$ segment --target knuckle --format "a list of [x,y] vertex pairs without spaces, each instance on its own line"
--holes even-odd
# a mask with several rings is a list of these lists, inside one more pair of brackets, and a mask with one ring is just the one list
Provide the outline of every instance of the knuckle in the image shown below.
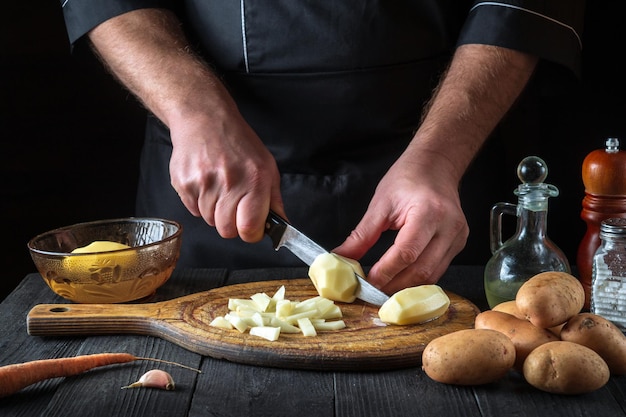
[[419,255],[419,251],[417,247],[409,245],[404,245],[398,247],[397,255],[399,259],[401,264],[406,265],[410,265],[416,262]]

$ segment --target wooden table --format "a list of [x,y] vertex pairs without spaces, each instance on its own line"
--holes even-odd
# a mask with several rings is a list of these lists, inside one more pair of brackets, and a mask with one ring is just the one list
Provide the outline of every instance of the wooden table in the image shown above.
[[[50,291],[38,274],[29,274],[0,305],[0,365],[40,359],[106,352],[127,352],[137,356],[154,357],[177,362],[202,370],[201,374],[180,368],[168,367],[177,384],[175,392],[150,389],[119,389],[155,366],[147,362],[137,362],[100,368],[75,377],[54,379],[33,385],[10,397],[0,399],[0,416],[63,416],[147,416],[203,416],[359,416],[413,416],[534,416],[587,416],[602,417],[626,416],[626,376],[613,377],[601,390],[578,396],[564,396],[545,393],[531,387],[514,371],[497,383],[473,387],[450,386],[434,382],[418,367],[389,371],[337,372],[281,369],[246,365],[201,356],[157,337],[135,335],[52,337],[28,336],[26,329],[26,315],[33,306],[44,303],[67,303]],[[158,291],[155,301],[165,300],[226,285],[261,280],[300,278],[307,276],[304,268],[229,271],[221,270],[178,270],[167,284]],[[482,285],[482,266],[452,266],[439,283],[443,287],[470,300],[482,310],[487,308]]]

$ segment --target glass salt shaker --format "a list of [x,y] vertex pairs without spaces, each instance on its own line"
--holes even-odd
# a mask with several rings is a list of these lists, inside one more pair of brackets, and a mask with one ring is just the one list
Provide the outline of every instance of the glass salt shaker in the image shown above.
[[590,308],[591,312],[602,316],[611,321],[623,331],[626,331],[626,218],[610,218],[601,222],[600,231],[600,239],[601,243],[593,258]]
[[[551,241],[547,234],[548,198],[558,196],[559,190],[553,185],[544,183],[548,172],[546,163],[540,157],[530,156],[523,159],[518,165],[517,174],[521,183],[514,192],[518,197],[518,205],[502,202],[493,206],[491,212],[490,237],[490,248],[493,255],[487,263],[484,272],[484,283],[487,300],[490,307],[506,301],[514,300],[521,285],[534,275],[546,271],[561,271],[571,273],[569,261],[559,247]],[[504,214],[517,216],[517,226],[516,233],[503,243],[502,238],[502,218]]]

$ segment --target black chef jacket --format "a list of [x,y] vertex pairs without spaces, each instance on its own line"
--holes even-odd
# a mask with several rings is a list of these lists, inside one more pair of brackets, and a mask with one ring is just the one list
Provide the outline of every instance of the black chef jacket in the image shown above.
[[[575,0],[479,2],[456,0],[341,0],[325,1],[303,0],[194,0],[169,2],[161,0],[61,0],[70,42],[75,43],[97,24],[122,13],[138,8],[165,7],[177,12],[189,37],[222,77],[243,115],[276,158],[281,175],[281,187],[285,208],[292,223],[330,250],[343,241],[362,217],[381,177],[406,147],[418,125],[421,111],[456,45],[472,43],[496,45],[535,54],[579,74],[584,1]],[[149,115],[142,157],[136,215],[169,218],[184,224],[183,248],[179,265],[197,267],[259,267],[302,264],[284,249],[275,254],[268,239],[252,245],[236,239],[223,239],[201,219],[190,215],[171,186],[168,168],[172,147],[168,129]],[[388,232],[360,263],[368,266],[377,260],[395,236]]]

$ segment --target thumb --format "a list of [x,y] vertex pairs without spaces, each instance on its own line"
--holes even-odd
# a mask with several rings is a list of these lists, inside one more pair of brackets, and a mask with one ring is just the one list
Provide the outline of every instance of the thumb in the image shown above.
[[377,242],[381,235],[386,229],[386,223],[383,218],[371,215],[366,213],[362,219],[342,244],[334,249],[333,252],[346,257],[357,260],[362,258],[371,248]]

